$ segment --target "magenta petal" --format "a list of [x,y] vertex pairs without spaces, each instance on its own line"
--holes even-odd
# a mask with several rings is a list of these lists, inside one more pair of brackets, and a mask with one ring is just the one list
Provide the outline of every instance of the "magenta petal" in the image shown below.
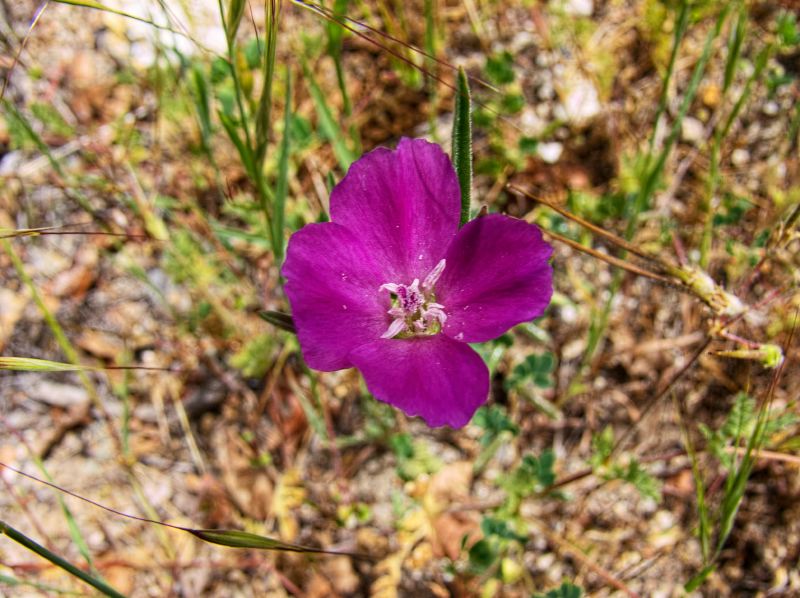
[[352,165],[344,178],[333,190],[330,201],[331,220],[353,231],[373,255],[390,266],[385,272],[385,282],[410,284],[414,278],[423,279],[443,256],[458,229],[460,210],[460,190],[454,169],[449,159],[439,146],[420,139],[403,138],[395,151],[379,148],[366,154]]
[[382,282],[382,267],[349,230],[335,223],[308,224],[290,238],[282,274],[286,278],[285,291],[290,303],[299,341],[308,365],[317,370],[331,371],[353,366],[347,356],[354,347],[380,337],[390,323],[385,299],[381,303],[379,289]]
[[455,428],[464,426],[471,418],[478,407],[487,400],[489,385],[489,372],[481,357],[465,343],[460,343],[440,334],[439,335],[401,340],[395,339],[382,339],[360,346],[351,353],[351,359],[354,366],[360,370],[371,393],[378,399],[401,409],[407,414],[421,416],[429,426],[449,425]]
[[470,221],[459,232],[446,254],[446,267],[436,287],[436,300],[445,306],[447,319],[443,332],[454,339],[467,342],[484,342],[499,336],[516,324],[534,319],[542,314],[549,303],[552,293],[552,267],[547,263],[553,248],[543,240],[539,228],[522,220],[498,214],[493,214]]

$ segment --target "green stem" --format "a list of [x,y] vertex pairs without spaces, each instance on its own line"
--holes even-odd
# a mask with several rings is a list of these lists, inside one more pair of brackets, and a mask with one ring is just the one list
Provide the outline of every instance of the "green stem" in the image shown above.
[[6,535],[11,539],[57,566],[90,585],[105,595],[114,598],[124,598],[126,597],[104,582],[93,577],[61,557],[26,536],[0,519],[0,534]]

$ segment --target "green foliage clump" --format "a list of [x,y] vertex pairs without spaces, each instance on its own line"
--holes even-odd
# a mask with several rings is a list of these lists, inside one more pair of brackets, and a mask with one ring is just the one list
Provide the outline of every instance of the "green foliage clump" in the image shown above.
[[583,591],[580,587],[565,581],[558,588],[551,590],[544,594],[539,593],[535,594],[533,598],[581,598],[583,595]]
[[631,457],[625,462],[611,461],[615,443],[613,430],[609,425],[601,433],[594,436],[592,443],[593,452],[590,461],[596,475],[608,481],[619,480],[630,484],[636,488],[642,496],[659,502],[661,498],[661,484],[657,479],[647,472],[635,458]]
[[436,456],[432,454],[427,444],[420,440],[415,440],[407,433],[399,433],[390,437],[389,444],[397,459],[397,472],[400,478],[407,482],[416,479],[421,475],[434,473],[441,468],[442,463]]
[[[735,471],[737,460],[735,452],[729,449],[740,446],[741,442],[750,438],[754,433],[758,424],[759,418],[756,401],[745,393],[741,393],[736,396],[733,406],[719,429],[712,430],[704,424],[700,423],[699,428],[707,442],[708,449],[728,471]],[[767,438],[797,423],[798,418],[795,414],[787,412],[779,414],[768,414],[763,429],[763,435]]]
[[530,355],[521,363],[516,366],[509,377],[506,381],[506,387],[510,389],[515,388],[529,382],[542,389],[552,388],[554,384],[552,374],[555,363],[554,355],[550,352],[546,352],[542,354],[534,354]]
[[274,342],[274,336],[270,334],[262,334],[251,339],[235,354],[230,359],[230,365],[241,371],[244,376],[250,378],[260,378],[264,376],[272,362],[272,349]]

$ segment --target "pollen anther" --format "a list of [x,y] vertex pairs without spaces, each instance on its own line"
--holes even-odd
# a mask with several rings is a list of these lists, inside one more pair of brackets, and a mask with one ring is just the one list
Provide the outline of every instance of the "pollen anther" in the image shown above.
[[394,319],[381,338],[404,338],[412,336],[437,334],[445,324],[447,317],[443,305],[435,302],[433,287],[440,278],[447,262],[442,258],[425,278],[422,284],[416,279],[409,285],[394,283],[386,283],[379,286],[379,291],[387,291],[391,294],[392,302],[391,308],[386,312]]

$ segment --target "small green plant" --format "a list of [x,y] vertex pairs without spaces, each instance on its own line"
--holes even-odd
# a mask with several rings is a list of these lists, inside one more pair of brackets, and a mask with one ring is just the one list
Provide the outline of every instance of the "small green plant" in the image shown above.
[[544,389],[552,388],[554,386],[552,375],[555,363],[554,355],[550,352],[540,354],[534,354],[530,355],[521,363],[516,366],[506,381],[506,388],[515,388],[526,383],[530,383],[539,388]]
[[633,457],[629,457],[625,460],[611,460],[615,446],[614,430],[609,426],[593,437],[591,464],[596,475],[607,481],[618,480],[630,484],[636,488],[642,496],[660,503],[661,497],[661,483],[644,469],[640,463]]
[[406,481],[416,480],[420,475],[436,473],[441,467],[441,461],[431,453],[427,444],[420,440],[413,440],[408,433],[400,433],[390,437],[389,444],[397,459],[397,471],[400,478]]
[[583,591],[580,587],[565,581],[557,588],[549,591],[543,594],[539,593],[535,594],[533,598],[581,598],[583,595]]

